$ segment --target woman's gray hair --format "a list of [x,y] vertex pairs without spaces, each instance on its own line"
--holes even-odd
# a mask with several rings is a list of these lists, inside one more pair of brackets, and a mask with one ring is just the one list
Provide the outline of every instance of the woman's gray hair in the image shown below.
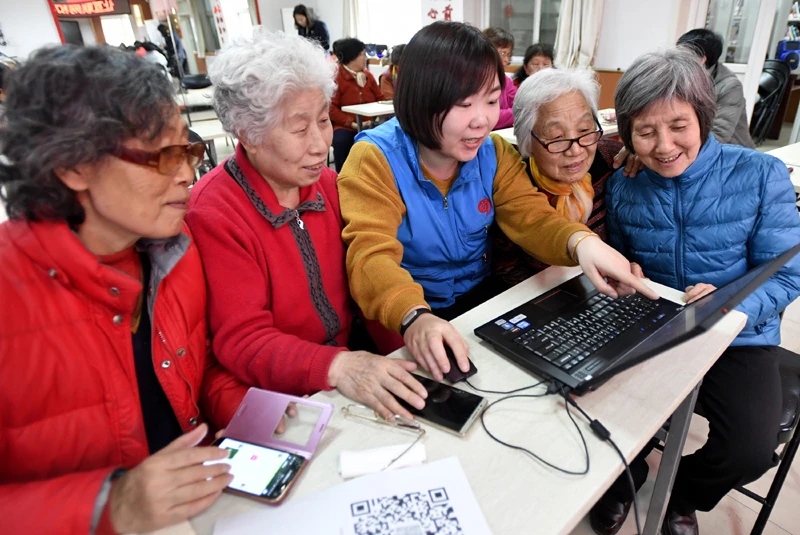
[[255,27],[253,36],[239,40],[219,53],[209,70],[209,75],[214,85],[214,107],[225,130],[255,146],[262,143],[265,135],[283,119],[282,111],[283,105],[291,96],[303,91],[319,89],[329,103],[336,86],[334,79],[337,65],[327,60],[325,52],[319,44],[296,35],[288,35],[281,32],[272,33],[261,27]]
[[693,52],[679,46],[655,52],[647,53],[637,58],[620,79],[615,94],[615,106],[619,135],[629,151],[634,152],[632,141],[632,120],[642,113],[653,103],[677,99],[687,102],[696,112],[700,127],[701,143],[705,143],[712,128],[716,110],[715,92],[712,81],[707,71]]
[[514,131],[520,153],[525,158],[530,157],[530,147],[533,140],[531,131],[537,120],[539,110],[542,106],[552,102],[564,94],[575,92],[582,94],[594,115],[596,115],[599,86],[592,71],[585,69],[544,69],[529,77],[522,83],[515,97],[513,106],[514,122]]

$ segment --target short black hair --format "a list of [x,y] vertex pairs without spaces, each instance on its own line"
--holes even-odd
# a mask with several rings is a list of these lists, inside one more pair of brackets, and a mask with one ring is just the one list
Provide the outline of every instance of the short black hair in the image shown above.
[[492,45],[496,48],[514,47],[515,40],[512,34],[504,29],[497,27],[488,27],[482,33],[491,41]]
[[305,16],[307,21],[307,28],[311,28],[313,25],[313,18],[309,12],[306,6],[302,4],[299,4],[294,7],[293,14],[294,24],[296,29],[300,28],[296,21],[295,16],[300,15]]
[[393,65],[398,65],[401,57],[406,46],[405,44],[401,44],[393,47],[390,58],[390,63]]
[[74,228],[84,222],[85,214],[74,193],[56,175],[57,169],[73,169],[77,166],[97,162],[115,152],[124,141],[134,138],[152,141],[158,138],[178,111],[172,86],[155,65],[133,54],[108,46],[85,46],[64,45],[39,49],[13,74],[7,94],[4,122],[0,127],[0,196],[5,200],[8,216],[13,219],[65,221]]
[[690,49],[700,57],[706,56],[706,67],[709,69],[713,68],[717,63],[722,54],[723,48],[723,38],[718,34],[710,30],[701,28],[691,30],[680,37],[676,45],[685,46]]
[[553,46],[545,43],[537,43],[529,46],[526,50],[524,57],[522,66],[517,71],[514,78],[519,81],[519,85],[527,79],[528,75],[525,69],[525,67],[530,60],[537,56],[544,56],[550,59],[551,63],[554,62],[554,51]]
[[343,38],[333,43],[333,53],[339,60],[340,64],[345,65],[357,58],[366,47],[365,43],[355,38]]
[[502,61],[495,47],[479,30],[466,23],[437,21],[421,30],[410,40],[403,53],[403,67],[399,70],[394,99],[395,115],[404,131],[417,142],[433,150],[440,150],[442,125],[449,111],[459,102],[479,92],[488,83],[495,80],[504,88],[506,78]]

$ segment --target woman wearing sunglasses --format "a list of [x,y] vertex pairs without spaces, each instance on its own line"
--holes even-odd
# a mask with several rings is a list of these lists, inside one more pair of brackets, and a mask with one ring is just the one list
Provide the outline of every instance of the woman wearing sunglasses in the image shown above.
[[175,104],[171,86],[151,63],[112,48],[66,46],[39,50],[16,73],[9,89],[7,114],[0,132],[0,183],[10,220],[0,225],[0,467],[0,513],[5,531],[16,533],[98,533],[150,531],[183,520],[209,507],[231,480],[224,463],[206,467],[202,462],[226,457],[217,447],[196,447],[208,433],[208,426],[225,427],[247,389],[213,359],[206,347],[206,294],[200,257],[183,222],[195,167],[203,156],[202,145],[189,145],[187,130]]
[[[622,149],[622,143],[602,138],[603,132],[597,120],[597,103],[599,87],[591,71],[574,69],[555,70],[548,69],[535,75],[535,80],[521,84],[514,103],[515,133],[528,176],[535,187],[547,196],[550,205],[569,220],[582,223],[605,240],[606,232],[605,184],[613,171],[613,157]],[[492,229],[494,252],[491,272],[500,276],[507,285],[515,285],[549,266],[524,252],[503,234],[496,224]]]
[[[337,182],[345,224],[343,238],[348,245],[347,264],[351,293],[368,319],[378,319],[386,328],[401,333],[413,357],[439,381],[450,367],[443,344],[451,347],[461,371],[468,371],[468,344],[448,321],[492,296],[496,288],[489,276],[491,249],[489,230],[495,219],[506,234],[530,254],[547,264],[574,265],[578,262],[595,286],[606,294],[630,293],[635,289],[652,298],[657,296],[631,272],[629,262],[580,222],[571,221],[548,204],[547,197],[532,187],[519,154],[502,137],[489,135],[500,114],[499,98],[506,78],[500,56],[488,38],[469,25],[455,22],[435,22],[417,33],[405,49],[394,102],[397,117],[359,136]],[[562,165],[571,170],[583,167],[585,147],[593,138],[575,139],[592,132],[563,132],[556,134],[542,129],[542,143],[572,141]]]

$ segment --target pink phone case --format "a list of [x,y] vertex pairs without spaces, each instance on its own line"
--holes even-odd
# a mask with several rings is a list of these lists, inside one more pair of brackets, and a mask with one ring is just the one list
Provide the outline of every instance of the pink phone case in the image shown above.
[[[313,455],[334,410],[333,405],[310,400],[310,399],[283,394],[251,387],[246,394],[235,414],[224,433],[225,437],[231,438],[295,454],[309,460]],[[318,408],[321,412],[318,420],[307,443],[303,445],[283,441],[272,436],[289,402],[299,405],[304,405]]]

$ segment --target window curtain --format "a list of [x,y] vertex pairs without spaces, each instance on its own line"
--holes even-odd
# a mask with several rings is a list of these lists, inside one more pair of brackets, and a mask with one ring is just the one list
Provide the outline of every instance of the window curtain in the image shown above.
[[344,0],[343,3],[344,14],[343,21],[343,37],[356,37],[358,34],[360,16],[359,15],[359,0]]
[[556,54],[555,61],[556,65],[563,68],[586,68],[591,67],[598,45],[603,13],[604,0],[562,0],[555,43]]

